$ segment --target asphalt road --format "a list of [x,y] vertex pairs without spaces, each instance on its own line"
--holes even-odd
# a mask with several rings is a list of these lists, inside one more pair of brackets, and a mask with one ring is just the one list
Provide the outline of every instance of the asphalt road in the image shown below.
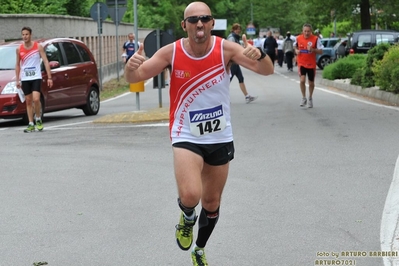
[[[334,265],[320,264],[319,260],[341,263],[336,265],[384,266],[382,256],[374,257],[369,253],[389,246],[381,240],[385,236],[394,236],[397,220],[389,215],[397,213],[395,189],[391,189],[391,209],[387,208],[386,202],[399,152],[399,109],[378,104],[352,95],[319,85],[314,92],[314,109],[299,107],[301,97],[296,73],[277,68],[275,75],[263,77],[244,70],[245,81],[249,92],[260,97],[254,102],[246,105],[236,78],[231,85],[232,119],[236,151],[223,197],[219,222],[207,246],[207,257],[210,265],[227,266],[263,266]],[[174,227],[179,218],[170,144],[166,120],[143,123],[97,123],[104,117],[150,112],[160,107],[158,91],[148,84],[145,92],[140,94],[140,111],[135,93],[102,103],[100,113],[94,117],[87,117],[78,109],[44,115],[44,132],[25,134],[21,131],[25,126],[13,121],[0,121],[1,155],[2,164],[0,194],[0,266],[25,266],[38,262],[48,262],[49,266],[90,265],[146,266],[165,265],[182,266],[191,265],[189,252],[180,251],[175,242]],[[168,107],[167,89],[162,91],[162,107]]]

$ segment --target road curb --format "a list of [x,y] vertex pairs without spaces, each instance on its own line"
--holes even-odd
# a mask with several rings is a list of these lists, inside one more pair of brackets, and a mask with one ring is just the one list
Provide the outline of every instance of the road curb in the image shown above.
[[395,106],[399,106],[399,94],[395,94],[390,92],[388,92],[381,90],[377,87],[365,88],[360,87],[362,86],[353,85],[348,83],[342,82],[332,81],[334,80],[321,79],[320,84],[327,86],[333,87],[339,89],[353,93],[367,97],[368,97],[383,101]]
[[131,112],[112,114],[101,117],[93,121],[93,123],[139,123],[150,122],[169,121],[169,108],[155,108],[155,109],[135,111]]

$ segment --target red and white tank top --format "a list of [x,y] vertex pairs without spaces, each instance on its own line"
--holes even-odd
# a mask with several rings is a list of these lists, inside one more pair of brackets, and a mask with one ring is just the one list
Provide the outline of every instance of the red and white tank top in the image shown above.
[[230,116],[229,74],[226,72],[223,54],[223,39],[212,35],[213,40],[213,44],[211,49],[208,54],[200,58],[191,57],[184,48],[183,43],[184,39],[180,39],[174,43],[174,49],[172,59],[171,79],[170,88],[170,122],[169,126],[172,143],[187,141],[199,144],[209,144],[231,142],[233,138]]
[[20,45],[20,49],[19,53],[20,57],[20,63],[21,67],[20,80],[23,81],[41,79],[42,77],[40,66],[41,66],[41,59],[37,42],[33,42],[33,45],[31,49],[26,49],[23,44]]

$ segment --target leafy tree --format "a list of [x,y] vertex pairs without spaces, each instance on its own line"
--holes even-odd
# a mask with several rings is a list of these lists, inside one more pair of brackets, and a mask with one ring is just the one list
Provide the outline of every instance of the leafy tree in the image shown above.
[[7,14],[18,14],[22,13],[27,14],[37,13],[48,14],[52,14],[67,15],[67,12],[64,6],[68,0],[60,0],[56,1],[48,0],[10,0],[8,1],[2,1],[2,4],[0,6],[0,13]]
[[93,3],[91,1],[87,0],[69,0],[68,2],[67,0],[64,6],[68,15],[75,16],[87,17],[90,16],[90,9]]
[[7,1],[2,1],[1,5],[0,6],[0,13],[5,14],[17,14],[21,13],[21,10],[24,10],[24,13],[35,13],[37,12],[37,8],[32,2],[32,0],[11,0]]
[[[207,0],[206,2],[210,7],[216,19],[227,19],[228,29],[234,23],[240,23],[244,27],[251,21],[257,28],[270,27],[280,27],[282,34],[288,30],[295,33],[301,32],[303,23],[310,23],[316,28],[329,30],[334,20],[338,23],[345,22],[345,29],[358,30],[359,28],[368,29],[377,26],[381,28],[395,29],[399,30],[399,23],[397,17],[399,13],[399,0],[298,0],[294,1],[284,0],[223,0]],[[163,30],[171,29],[177,37],[186,36],[180,25],[185,7],[193,0],[137,0],[138,8],[138,27],[151,28],[159,28]],[[1,0],[0,13],[9,14],[27,13],[35,13],[68,15],[90,17],[90,8],[97,0]],[[122,21],[132,23],[134,22],[133,5],[133,0],[127,0],[127,11]],[[98,0],[102,2],[107,0]]]

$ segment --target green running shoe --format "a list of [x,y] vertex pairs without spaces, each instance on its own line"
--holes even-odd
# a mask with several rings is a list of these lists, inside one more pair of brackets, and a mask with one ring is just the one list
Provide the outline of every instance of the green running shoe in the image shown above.
[[208,266],[208,264],[205,255],[204,249],[202,248],[195,247],[191,253],[191,255],[193,266]]
[[37,120],[36,123],[36,128],[40,131],[42,131],[44,127],[43,126],[42,120]]
[[29,124],[27,128],[25,129],[24,130],[25,134],[26,133],[34,132],[35,130],[35,126],[30,124]]
[[193,240],[193,227],[195,224],[197,217],[197,215],[193,221],[189,221],[185,219],[183,212],[181,212],[181,214],[179,224],[176,225],[176,240],[179,247],[183,250],[189,250],[192,244]]

